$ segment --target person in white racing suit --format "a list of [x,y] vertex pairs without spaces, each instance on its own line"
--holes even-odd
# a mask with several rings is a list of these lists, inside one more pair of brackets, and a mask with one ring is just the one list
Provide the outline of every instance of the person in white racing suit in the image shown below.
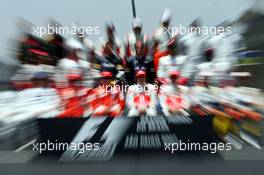
[[231,34],[233,35],[226,33],[218,33],[217,35],[208,39],[207,45],[212,49],[214,53],[212,62],[211,63],[215,73],[217,75],[214,79],[215,82],[221,86],[226,82],[229,78],[228,74],[232,71],[232,66],[238,63],[238,58],[235,53],[239,50],[239,45],[244,42],[242,42],[241,37],[239,34]]
[[124,56],[124,50],[123,46],[116,33],[114,24],[110,22],[106,24],[106,37],[105,39],[101,38],[99,40],[99,44],[97,48],[96,52],[99,56],[106,57],[106,56],[111,57],[118,57],[123,58]]
[[13,143],[17,144],[28,139],[32,139],[36,137],[37,130],[36,121],[35,119],[40,117],[43,118],[52,117],[56,116],[59,112],[60,100],[57,93],[55,89],[50,86],[48,78],[48,74],[42,70],[40,70],[31,74],[32,87],[24,89],[20,91],[6,91],[0,93],[0,108],[1,112],[0,121],[0,142],[3,143],[3,142],[12,143],[10,146],[12,147]]
[[78,60],[75,55],[75,54],[71,55],[68,55],[67,57],[60,60],[55,70],[54,77],[55,82],[57,86],[63,85],[62,86],[68,85],[67,75],[70,73],[78,74],[82,74],[82,70],[77,60]]
[[179,71],[171,71],[169,74],[170,78],[170,82],[168,84],[164,85],[161,86],[159,94],[159,100],[162,110],[163,114],[166,116],[170,116],[177,113],[187,114],[185,110],[189,108],[189,102],[187,92],[185,85],[186,85],[188,81],[189,80],[181,76]]
[[31,77],[32,87],[16,92],[14,103],[9,106],[11,110],[3,112],[1,116],[2,117],[9,122],[21,121],[38,117],[52,117],[56,116],[59,112],[60,103],[60,99],[57,93],[55,88],[52,87],[50,82],[48,73],[41,69],[34,72]]
[[157,72],[158,67],[160,58],[169,54],[168,48],[167,46],[171,39],[175,37],[174,33],[172,36],[170,24],[172,15],[172,13],[170,9],[165,9],[162,14],[160,21],[160,25],[159,27],[154,33],[152,37],[151,53],[153,57],[154,70]]
[[183,67],[181,72],[183,76],[189,78],[192,84],[193,78],[194,76],[197,69],[196,70],[196,65],[200,64],[203,60],[203,55],[204,47],[207,37],[201,34],[202,33],[198,30],[202,28],[198,19],[196,19],[190,24],[191,32],[189,33],[185,36],[181,38],[179,42],[183,45],[185,51],[184,51],[187,56],[186,62],[185,63]]
[[153,38],[153,50],[154,52],[157,48],[158,51],[165,51],[167,49],[167,45],[171,38],[174,37],[170,31],[170,24],[172,16],[172,13],[170,9],[165,9],[162,14],[161,18],[160,19],[160,23],[161,23],[159,27],[158,27],[154,33]]
[[[79,65],[83,73],[83,82],[86,86],[91,87],[93,87],[95,82],[93,81],[100,76],[100,73],[92,67],[92,64],[94,60],[95,54],[95,49],[92,41],[87,38],[84,34],[78,33],[78,29],[77,32],[77,36],[73,38],[66,40],[65,44],[68,49],[70,53],[68,56],[71,55],[70,57],[76,61]],[[77,26],[75,27],[79,28],[81,24],[76,24]]]
[[184,63],[186,59],[186,56],[184,55],[178,54],[177,47],[176,39],[172,39],[168,45],[169,51],[170,49],[170,54],[166,56],[160,58],[159,63],[157,74],[157,78],[164,84],[168,83],[170,78],[169,76],[171,71],[175,71],[176,70],[180,71],[181,69],[181,67]]
[[133,28],[133,32],[128,33],[125,38],[126,56],[128,58],[136,55],[136,47],[135,49],[136,42],[140,41],[142,43],[145,45],[144,55],[146,55],[148,51],[148,39],[147,35],[142,32],[142,27],[143,29],[142,22],[141,18],[137,17],[133,19],[132,28]]
[[137,83],[138,84],[129,87],[127,94],[126,100],[126,104],[128,108],[128,117],[141,116],[153,116],[157,115],[156,104],[157,106],[157,89],[154,85],[146,83],[146,75],[145,71],[141,70],[140,70],[136,73]]

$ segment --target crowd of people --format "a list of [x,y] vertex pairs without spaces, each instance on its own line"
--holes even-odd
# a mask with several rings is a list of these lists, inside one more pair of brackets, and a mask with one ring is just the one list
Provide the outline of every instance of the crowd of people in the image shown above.
[[[21,63],[11,81],[15,91],[3,92],[1,96],[6,101],[6,97],[16,102],[12,106],[17,109],[22,105],[32,105],[33,108],[23,115],[30,113],[42,117],[74,117],[97,116],[138,116],[143,115],[154,116],[162,114],[167,116],[179,112],[183,113],[191,106],[198,103],[197,98],[190,95],[190,89],[198,86],[206,89],[212,81],[211,77],[220,76],[229,81],[217,81],[219,86],[230,85],[236,81],[229,77],[230,67],[235,61],[234,54],[234,44],[228,41],[228,37],[223,33],[213,37],[192,33],[183,36],[171,34],[168,29],[171,25],[172,13],[170,9],[164,9],[160,19],[160,25],[151,37],[144,33],[142,19],[135,17],[132,22],[132,31],[126,35],[123,43],[117,36],[114,24],[110,22],[106,24],[106,38],[95,44],[87,37],[78,33],[70,38],[66,38],[59,34],[55,33],[45,38],[40,38],[29,32],[24,32],[19,42],[17,57]],[[196,20],[189,25],[194,28],[200,27],[200,20]],[[125,91],[119,87],[126,85]],[[13,112],[8,110],[8,115]],[[35,102],[39,107],[34,106]]]

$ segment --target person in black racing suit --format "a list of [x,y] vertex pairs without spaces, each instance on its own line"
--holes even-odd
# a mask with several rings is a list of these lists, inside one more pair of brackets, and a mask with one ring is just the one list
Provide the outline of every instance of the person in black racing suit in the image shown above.
[[94,60],[93,67],[98,70],[111,72],[113,76],[114,77],[118,79],[122,79],[122,75],[124,71],[124,63],[122,58],[121,49],[122,51],[121,46],[117,37],[115,33],[115,28],[113,24],[111,23],[107,23],[106,28],[106,33],[107,37],[103,42],[102,40],[102,44],[99,48],[99,50],[96,55]]
[[140,41],[137,41],[135,44],[136,55],[134,56],[129,57],[127,61],[127,65],[126,65],[128,69],[126,77],[127,79],[128,84],[134,84],[136,83],[134,77],[135,77],[135,73],[140,70],[144,70],[145,71],[147,75],[147,80],[146,78],[147,83],[154,83],[154,75],[153,60],[151,57],[144,52],[146,46]]

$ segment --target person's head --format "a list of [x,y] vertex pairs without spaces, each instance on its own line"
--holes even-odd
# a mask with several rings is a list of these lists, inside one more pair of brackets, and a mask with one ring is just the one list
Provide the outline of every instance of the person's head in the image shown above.
[[112,40],[114,38],[115,28],[114,24],[111,22],[110,23],[106,23],[106,33],[109,40]]
[[161,19],[161,25],[166,28],[170,25],[171,17],[172,17],[172,13],[170,9],[165,9],[162,14]]
[[169,73],[170,79],[173,84],[176,84],[178,79],[179,79],[180,75],[180,72],[176,70],[175,70],[173,71],[172,71]]
[[81,82],[82,84],[81,79],[82,78],[81,74],[75,73],[71,73],[67,75],[67,79],[70,86],[74,87],[78,87],[81,86]]
[[252,74],[249,72],[232,72],[228,75],[230,75],[230,77],[232,77],[234,81],[234,86],[237,87],[238,87],[242,84],[248,83],[250,80],[251,77],[252,79]]
[[82,52],[83,46],[82,44],[74,39],[70,39],[66,40],[64,47],[66,48],[64,48],[66,52],[65,54],[67,58],[77,61],[78,60],[80,55],[81,55],[80,53]]
[[49,54],[46,52],[42,50],[36,49],[30,49],[27,51],[28,63],[33,64],[38,64],[41,62],[39,61],[45,58],[45,57],[49,57]]
[[114,56],[113,44],[110,42],[106,42],[104,49],[104,55],[110,57]]
[[102,71],[101,74],[101,85],[109,85],[111,81],[113,76],[111,72],[107,71]]
[[77,22],[76,21],[73,25],[76,29],[76,33],[77,39],[81,42],[85,41],[84,40],[85,35],[84,28],[81,23]]
[[49,83],[49,77],[47,72],[41,71],[40,72],[36,72],[31,79],[32,85],[34,88],[41,87],[48,87]]
[[78,59],[78,54],[77,54],[79,51],[79,49],[73,49],[71,48],[67,50],[67,55],[66,53],[67,56],[66,57],[73,60],[77,61],[79,58]]
[[204,87],[207,86],[207,79],[208,77],[204,75],[198,75],[197,79],[195,81],[195,86],[200,86]]
[[142,70],[138,70],[140,71],[137,71],[136,76],[137,84],[142,85],[144,85],[146,82],[146,72]]
[[178,77],[177,83],[178,85],[187,86],[189,82],[189,79],[185,77],[180,77],[179,79]]
[[133,19],[133,21],[132,25],[133,31],[135,34],[136,35],[140,35],[142,31],[142,20],[139,18],[137,17]]
[[195,20],[191,22],[190,27],[192,32],[195,32],[193,33],[197,35],[201,34],[198,32],[200,27],[201,27],[201,23],[199,18],[195,19]]
[[205,48],[204,55],[206,62],[211,62],[213,58],[214,55],[213,50],[212,48],[207,48],[206,50]]

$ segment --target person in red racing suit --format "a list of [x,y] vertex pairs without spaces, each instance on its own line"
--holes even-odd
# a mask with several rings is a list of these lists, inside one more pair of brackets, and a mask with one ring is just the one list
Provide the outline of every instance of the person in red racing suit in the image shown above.
[[112,74],[112,73],[107,71],[103,71],[101,74],[102,79],[101,80],[99,87],[98,87],[94,89],[88,94],[86,103],[89,105],[92,116],[96,117],[103,116],[116,117],[121,115],[125,106],[125,101],[123,93],[116,86],[111,84]]
[[181,113],[187,113],[183,110],[187,108],[188,108],[189,104],[188,103],[187,97],[184,92],[186,92],[185,87],[188,81],[189,80],[183,77],[180,77],[180,72],[175,70],[174,71],[170,71],[169,75],[170,77],[170,81],[168,84],[164,85],[162,85],[160,91],[159,96],[159,100],[161,105],[162,111],[163,112],[165,116],[170,116],[174,114]]
[[129,117],[144,116],[156,116],[157,114],[157,108],[156,110],[157,102],[157,96],[156,98],[157,93],[157,89],[154,85],[146,83],[146,72],[142,70],[139,70],[136,74],[137,84],[130,86],[127,95],[126,100],[127,98],[126,105],[127,103],[128,112],[127,116]]
[[153,36],[153,40],[152,51],[154,62],[154,70],[157,72],[159,61],[160,58],[165,56],[169,54],[170,53],[168,49],[167,50],[167,46],[170,41],[174,36],[170,31],[169,33],[171,19],[172,17],[172,13],[170,9],[165,9],[162,14],[160,21],[160,25],[158,29],[155,32]]
[[148,39],[147,35],[142,32],[142,28],[143,28],[142,24],[142,20],[139,18],[137,17],[133,19],[132,28],[133,26],[133,32],[128,33],[125,38],[125,45],[126,57],[128,58],[136,55],[136,42],[141,42],[145,45],[144,50],[144,55],[147,55],[148,53]]
[[72,117],[75,118],[81,117],[84,115],[85,109],[85,105],[84,101],[87,94],[87,88],[82,87],[81,84],[81,75],[79,74],[69,74],[65,77],[68,79],[68,85],[60,86],[62,87],[57,87],[58,92],[61,98],[62,104],[63,112],[56,117],[59,118]]

